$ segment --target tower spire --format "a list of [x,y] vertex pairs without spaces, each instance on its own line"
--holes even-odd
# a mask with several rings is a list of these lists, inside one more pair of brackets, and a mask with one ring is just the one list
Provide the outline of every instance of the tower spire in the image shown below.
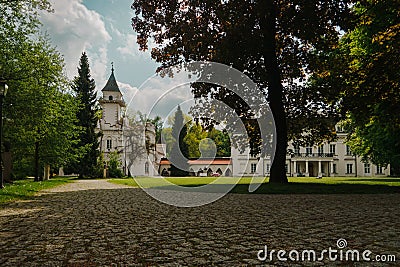
[[116,79],[114,75],[114,62],[111,62],[112,68],[112,72],[106,85],[102,90],[104,93],[104,91],[108,91],[119,92],[120,94],[120,90],[117,83]]

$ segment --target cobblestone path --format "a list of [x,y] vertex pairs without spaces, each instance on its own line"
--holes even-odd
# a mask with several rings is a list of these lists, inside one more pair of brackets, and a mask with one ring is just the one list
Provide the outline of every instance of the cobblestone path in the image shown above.
[[381,266],[376,262],[329,262],[327,258],[322,261],[278,261],[275,253],[273,262],[257,260],[257,253],[267,245],[269,250],[314,250],[318,252],[328,248],[337,249],[337,239],[345,238],[348,246],[344,249],[372,250],[371,259],[377,254],[395,254],[397,261],[382,266],[400,266],[400,195],[228,195],[212,204],[196,208],[177,208],[156,201],[141,190],[111,184],[105,181],[90,180],[64,185],[46,192],[30,201],[23,201],[0,206],[0,266],[254,266],[259,265],[276,266]]

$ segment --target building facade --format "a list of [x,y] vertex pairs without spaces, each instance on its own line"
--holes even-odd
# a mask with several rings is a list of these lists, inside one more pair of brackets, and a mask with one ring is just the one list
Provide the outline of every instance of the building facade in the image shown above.
[[98,100],[102,110],[102,117],[99,121],[98,125],[98,129],[102,134],[100,141],[100,150],[104,155],[105,159],[109,159],[110,153],[116,152],[123,155],[124,147],[124,141],[123,134],[124,126],[125,122],[123,116],[123,110],[126,106],[123,96],[120,90],[114,75],[114,68],[112,68],[112,72],[108,81],[104,88],[102,90],[102,97]]
[[[385,167],[375,165],[369,162],[363,162],[361,158],[355,155],[351,152],[350,147],[345,143],[347,135],[338,125],[337,130],[337,140],[334,142],[326,142],[319,146],[299,147],[295,147],[291,141],[288,146],[288,153],[286,159],[286,168],[287,176],[294,177],[360,177],[370,176],[377,177],[390,175],[390,166]],[[242,154],[236,149],[232,147],[233,176],[269,176],[272,163],[270,157],[261,158],[249,157],[249,149]]]
[[[109,159],[110,153],[118,153],[124,173],[133,176],[146,176],[169,175],[170,162],[165,157],[165,145],[156,144],[154,127],[150,124],[140,125],[129,125],[129,121],[123,116],[126,105],[114,75],[114,67],[108,81],[102,91],[103,97],[99,100],[103,113],[98,125],[98,129],[102,134],[100,142],[100,150],[104,155],[105,161]],[[347,134],[338,126],[337,131],[337,138],[335,142],[325,143],[319,146],[301,147],[294,147],[293,143],[289,143],[286,161],[286,171],[288,176],[295,177],[329,177],[386,176],[390,175],[390,167],[378,166],[368,162],[363,162],[360,157],[355,156],[345,142]],[[209,176],[217,174],[224,176],[269,176],[271,165],[271,157],[251,157],[248,150],[241,154],[238,149],[231,148],[231,158],[225,158],[188,160],[190,176]]]
[[110,158],[111,153],[117,153],[120,161],[122,170],[125,175],[140,176],[151,176],[158,175],[159,162],[164,155],[161,151],[157,151],[161,148],[155,144],[155,130],[153,125],[149,124],[142,125],[140,124],[130,125],[129,120],[124,116],[126,105],[114,74],[114,68],[112,68],[112,72],[105,87],[102,90],[102,97],[98,100],[102,110],[102,117],[98,123],[98,131],[101,132],[100,142],[100,152],[104,154],[105,164]]
[[[363,162],[361,158],[354,155],[346,143],[347,134],[337,127],[337,139],[335,142],[325,143],[319,146],[301,147],[294,147],[292,142],[289,143],[288,152],[286,159],[286,168],[287,176],[292,177],[371,177],[387,176],[390,175],[390,166],[385,167],[375,165],[369,162]],[[270,171],[272,162],[270,157],[251,157],[248,149],[241,154],[238,149],[231,147],[231,158],[217,158],[213,160],[189,160],[190,176],[210,176],[216,172],[224,176],[262,176],[266,177],[270,175]],[[159,171],[160,175],[169,175],[170,162],[166,159],[161,160],[161,167]]]

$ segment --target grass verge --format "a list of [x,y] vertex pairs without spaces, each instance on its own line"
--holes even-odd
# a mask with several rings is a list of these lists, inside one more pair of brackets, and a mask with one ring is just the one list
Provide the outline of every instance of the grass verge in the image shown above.
[[[289,177],[289,184],[272,184],[268,183],[268,178],[264,179],[262,185],[253,193],[258,194],[377,194],[400,193],[400,178],[384,177],[326,177],[319,179],[308,177]],[[242,178],[237,178],[223,177],[219,178],[205,177],[194,177],[176,178],[170,177],[165,179],[176,185],[187,187],[198,187],[195,191],[205,191],[200,186],[212,183],[216,185],[212,188],[212,192],[218,192],[218,187],[222,188],[223,184],[236,184],[230,193],[249,194],[249,185],[252,179],[248,177]],[[138,183],[147,188],[176,189],[171,186],[165,185],[161,178],[156,178],[142,177],[144,178],[126,179],[113,179],[108,181],[113,183],[131,186],[138,187]]]
[[70,182],[72,178],[63,178],[54,178],[47,181],[39,182],[34,182],[33,179],[18,180],[13,182],[12,184],[6,184],[4,189],[0,189],[0,205],[5,203],[14,201],[19,200],[31,199],[36,193],[42,190],[51,188]]

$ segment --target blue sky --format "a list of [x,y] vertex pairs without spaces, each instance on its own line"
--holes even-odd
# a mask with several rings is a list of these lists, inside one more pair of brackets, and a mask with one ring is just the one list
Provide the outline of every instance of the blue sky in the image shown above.
[[[131,19],[133,15],[133,11],[130,7],[133,0],[50,0],[54,9],[54,13],[41,13],[41,19],[43,26],[43,31],[48,34],[52,42],[64,57],[66,65],[65,69],[68,77],[72,78],[76,75],[80,56],[83,51],[87,53],[90,61],[91,73],[96,82],[97,90],[102,90],[111,72],[111,62],[114,62],[116,78],[127,103],[136,94],[140,85],[153,75],[158,65],[150,58],[150,53],[139,51],[136,41],[136,35],[131,26]],[[162,86],[141,91],[142,96],[133,100],[134,110],[145,110],[154,100],[154,96],[161,95]],[[169,97],[170,101],[177,104],[189,96],[177,93]]]
[[137,87],[156,71],[157,64],[150,59],[149,53],[139,51],[136,42],[136,37],[135,33],[132,29],[130,22],[133,12],[130,7],[132,0],[75,0],[61,1],[51,0],[55,12],[50,14],[46,13],[42,13],[42,19],[44,31],[48,33],[53,43],[64,56],[66,62],[67,72],[68,76],[74,76],[81,52],[85,50],[89,56],[93,75],[100,87],[101,87],[106,75],[108,77],[110,70],[110,63],[114,62],[117,76],[120,82],[129,84]]
[[82,3],[89,9],[98,12],[104,20],[106,29],[112,37],[112,39],[108,46],[108,56],[111,62],[113,60],[118,73],[118,80],[138,87],[150,76],[154,74],[157,64],[150,59],[149,53],[139,51],[136,42],[135,34],[131,26],[131,19],[133,15],[133,11],[130,7],[133,0],[86,0]]
[[189,109],[193,104],[193,97],[188,86],[183,85],[187,80],[184,74],[176,75],[173,79],[154,77],[158,65],[151,58],[149,52],[139,51],[136,41],[136,34],[131,27],[131,20],[134,11],[130,8],[133,0],[49,0],[55,12],[51,13],[45,12],[41,13],[42,28],[49,36],[53,44],[64,57],[66,75],[71,79],[77,75],[77,69],[82,51],[88,54],[92,77],[95,79],[99,98],[101,94],[101,90],[105,85],[111,73],[111,62],[114,62],[115,75],[128,107],[128,113],[140,111],[153,117],[160,115],[163,119],[175,112],[179,103],[184,112],[188,113]]

